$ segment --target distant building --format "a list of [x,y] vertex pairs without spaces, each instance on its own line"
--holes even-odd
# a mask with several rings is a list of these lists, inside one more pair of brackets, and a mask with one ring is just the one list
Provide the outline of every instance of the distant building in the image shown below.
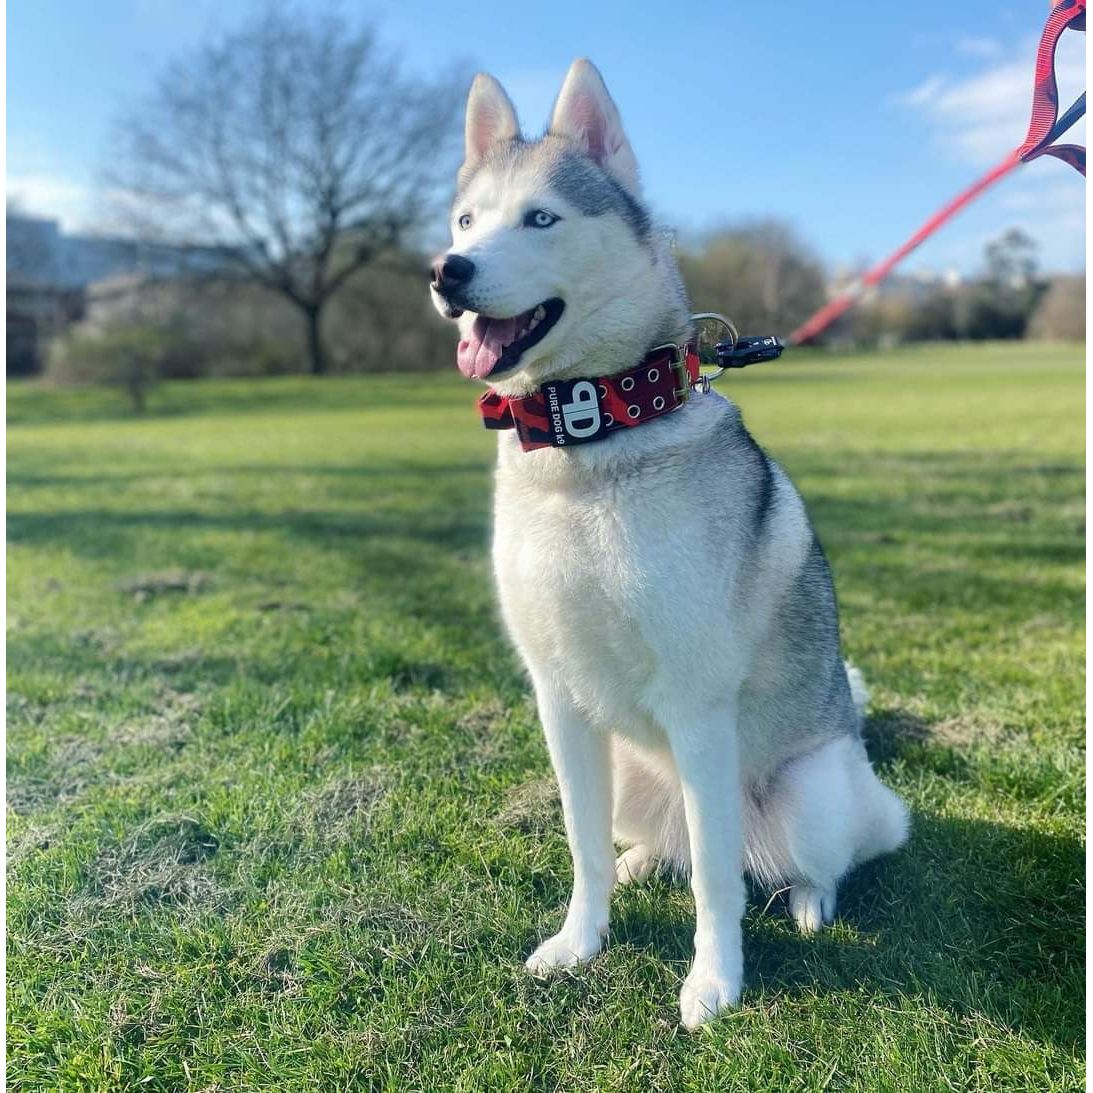
[[[921,269],[905,273],[891,273],[877,285],[870,288],[865,298],[870,299],[899,296],[921,299],[927,297],[940,290],[955,290],[965,281],[958,270],[950,268],[943,271]],[[839,268],[829,280],[826,287],[828,297],[833,298],[843,293],[858,281],[864,271],[845,268]]]
[[154,279],[171,279],[220,271],[231,262],[234,253],[230,248],[206,246],[183,246],[107,236],[63,233],[55,220],[12,214],[7,216],[7,277],[9,284],[46,285],[55,288],[82,289],[93,282],[122,275],[139,275]]
[[115,237],[64,233],[55,220],[8,212],[7,219],[7,258],[6,341],[8,374],[27,374],[40,370],[47,340],[83,316],[87,289],[97,282],[117,279],[170,280],[207,275],[231,266],[234,255],[230,248],[205,246],[181,246]]

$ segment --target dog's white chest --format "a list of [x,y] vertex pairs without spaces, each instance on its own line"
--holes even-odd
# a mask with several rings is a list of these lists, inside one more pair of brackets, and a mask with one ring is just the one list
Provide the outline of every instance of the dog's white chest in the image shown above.
[[[505,620],[532,672],[549,672],[564,678],[568,690],[593,719],[615,729],[625,723],[644,735],[650,692],[671,668],[671,634],[678,620],[665,617],[671,603],[669,548],[654,504],[644,511],[636,498],[611,487],[575,494],[541,491],[503,491],[499,496],[495,530],[494,559]],[[656,620],[665,623],[657,640]]]

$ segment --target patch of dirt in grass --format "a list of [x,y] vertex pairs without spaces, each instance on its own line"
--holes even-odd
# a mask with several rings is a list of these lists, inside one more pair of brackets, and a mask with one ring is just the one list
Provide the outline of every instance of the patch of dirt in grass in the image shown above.
[[47,763],[41,768],[29,770],[14,768],[9,771],[7,786],[7,804],[13,810],[20,815],[69,802],[102,778],[98,763],[103,750],[101,746],[79,736],[61,736],[55,741]]
[[140,826],[121,843],[103,850],[90,869],[85,900],[94,907],[135,913],[163,906],[199,905],[209,907],[222,905],[224,894],[207,864],[221,848],[219,838],[201,821],[187,815],[169,815],[159,817]]
[[187,745],[192,734],[192,723],[200,713],[201,699],[193,694],[166,689],[161,699],[161,709],[155,714],[123,722],[113,728],[107,736],[108,743],[127,747],[143,746],[178,752]]
[[45,704],[31,699],[25,695],[9,691],[5,697],[7,715],[9,719],[17,718],[29,722],[38,721],[46,708]]
[[1011,736],[1011,732],[997,721],[974,714],[958,715],[935,723],[908,710],[888,710],[877,712],[868,718],[864,733],[872,755],[886,758],[908,745],[930,743],[957,749],[1001,741]]
[[500,700],[493,698],[476,705],[460,718],[456,726],[477,740],[491,735],[498,725],[507,718],[507,708]]
[[[30,824],[17,833],[9,835],[6,850],[8,867],[17,866],[35,854],[49,849],[58,833],[57,826],[50,824]],[[10,814],[17,812],[9,803],[8,810]]]
[[422,661],[399,660],[390,667],[386,673],[393,687],[399,690],[418,688],[445,691],[451,687],[450,670],[446,665]]
[[438,923],[421,910],[387,896],[372,896],[367,898],[350,899],[329,909],[332,919],[341,928],[365,929],[380,932],[403,941],[411,941],[437,935]]
[[93,679],[82,677],[73,684],[70,694],[72,698],[82,702],[90,702],[98,699],[102,692]]
[[[161,1033],[164,1024],[160,1016],[165,992],[162,988],[154,990],[144,1003],[131,1006],[131,1002],[123,996],[116,997],[111,1005],[109,1012],[110,1029],[116,1038],[128,1046],[138,1047],[146,1043],[148,1039]],[[150,978],[143,974],[141,978]]]
[[1034,514],[1034,510],[1031,505],[1012,499],[1006,499],[987,506],[986,513],[992,518],[1022,523],[1030,521]]
[[205,649],[184,649],[165,654],[147,662],[133,666],[133,675],[137,678],[143,678],[148,675],[179,675],[195,668],[200,668],[208,663]]
[[527,834],[540,834],[557,827],[562,823],[560,802],[556,783],[553,777],[545,776],[510,789],[501,808],[493,818],[499,827],[513,828]]
[[392,948],[417,949],[429,942],[441,944],[451,926],[440,918],[432,918],[420,910],[385,895],[347,892],[306,913],[319,915],[321,922],[288,922],[270,939],[251,967],[251,974],[259,990],[290,996],[300,993],[308,978],[307,950],[318,942],[319,949],[324,947],[323,937],[359,934],[359,956],[353,957],[354,946],[340,957],[340,972],[348,977],[365,970],[369,963],[369,954],[378,943],[388,953]]
[[403,746],[422,737],[425,732],[425,724],[438,718],[446,722],[450,714],[451,698],[442,692],[433,692],[425,694],[401,692],[393,694],[385,700],[379,714],[379,732],[384,743],[393,746]]
[[387,793],[386,771],[377,767],[363,773],[342,777],[307,792],[302,796],[296,819],[307,831],[325,843],[335,843],[343,840],[362,826],[366,827],[375,809]]
[[416,739],[420,738],[423,733],[422,727],[410,719],[401,717],[391,717],[385,719],[380,730],[380,738],[385,746],[403,746]]
[[336,780],[307,795],[308,809],[311,817],[321,824],[329,824],[345,818],[367,817],[385,791],[381,770],[377,768],[362,775],[350,776]]
[[456,727],[470,742],[473,759],[484,765],[503,759],[504,737],[503,730],[507,723],[510,711],[499,699],[492,698],[474,706],[457,721]]
[[275,945],[261,956],[257,964],[255,975],[261,986],[269,990],[289,996],[299,993],[302,985],[302,977],[297,966],[299,945],[302,940],[297,938],[292,948],[287,948],[282,945]]
[[986,743],[998,742],[1012,735],[1004,726],[995,721],[979,718],[974,715],[959,715],[929,726],[929,738],[942,745],[957,748]]
[[[7,801],[10,809],[20,815],[39,810],[68,804],[95,785],[122,780],[123,776],[110,769],[109,748],[143,746],[170,753],[177,753],[188,743],[200,704],[197,696],[167,689],[161,698],[159,712],[123,721],[110,729],[101,741],[77,735],[61,735],[52,740],[47,753],[24,768],[14,763],[9,771]],[[37,716],[45,717],[49,707],[42,707]]]
[[115,587],[121,592],[132,596],[136,601],[141,602],[160,595],[174,593],[193,595],[206,591],[211,587],[212,579],[208,573],[178,569],[136,575],[118,582]]
[[116,630],[106,625],[94,628],[76,631],[70,635],[73,645],[82,646],[95,652],[108,654],[116,650],[121,643],[121,639]]
[[108,737],[112,744],[124,746],[145,746],[176,751],[181,750],[188,742],[192,731],[189,726],[168,715],[155,715],[151,717],[127,722],[115,727]]
[[929,724],[921,717],[909,711],[900,709],[888,710],[874,710],[867,716],[864,728],[864,734],[868,743],[874,743],[878,746],[885,747],[891,744],[900,745],[923,742],[929,738]]

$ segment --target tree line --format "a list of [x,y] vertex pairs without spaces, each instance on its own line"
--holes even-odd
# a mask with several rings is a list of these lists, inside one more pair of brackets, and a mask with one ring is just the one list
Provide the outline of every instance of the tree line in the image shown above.
[[[432,369],[451,364],[452,334],[427,305],[423,232],[439,222],[457,157],[465,73],[455,70],[425,79],[409,76],[370,26],[351,26],[337,15],[295,12],[274,4],[240,28],[208,42],[168,66],[147,97],[119,118],[108,179],[115,201],[114,219],[144,240],[220,247],[231,262],[217,276],[101,287],[90,294],[87,319],[51,346],[48,370],[59,380],[85,380],[111,374],[136,390],[157,376]],[[1030,239],[1012,231],[988,248],[981,275],[955,285],[898,279],[854,309],[828,335],[835,344],[867,345],[928,338],[1069,337],[1084,329],[1084,294],[1073,280],[1040,278]],[[786,225],[769,220],[725,227],[679,245],[680,266],[696,309],[728,312],[743,332],[786,334],[824,303],[832,286],[823,265]]]

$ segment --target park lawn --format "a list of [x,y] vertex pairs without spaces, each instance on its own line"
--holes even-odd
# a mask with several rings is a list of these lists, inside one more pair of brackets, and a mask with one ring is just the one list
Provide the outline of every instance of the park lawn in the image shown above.
[[479,427],[471,389],[457,375],[204,382],[160,387],[144,420],[127,416],[120,394],[9,386],[8,815],[8,1077],[12,1089],[319,1090],[1078,1090],[1084,1082],[1083,354],[1080,347],[1012,344],[902,350],[879,356],[793,355],[725,382],[760,441],[785,464],[803,492],[835,570],[846,650],[874,688],[868,743],[882,775],[914,808],[909,846],[847,878],[836,926],[815,940],[796,936],[779,900],[756,891],[745,926],[746,989],[741,1009],[697,1035],[679,1029],[676,997],[691,952],[692,906],[686,888],[663,881],[617,894],[610,947],[581,973],[542,984],[522,972],[522,957],[559,922],[571,872],[546,754],[526,682],[497,622],[487,556],[493,439]]

